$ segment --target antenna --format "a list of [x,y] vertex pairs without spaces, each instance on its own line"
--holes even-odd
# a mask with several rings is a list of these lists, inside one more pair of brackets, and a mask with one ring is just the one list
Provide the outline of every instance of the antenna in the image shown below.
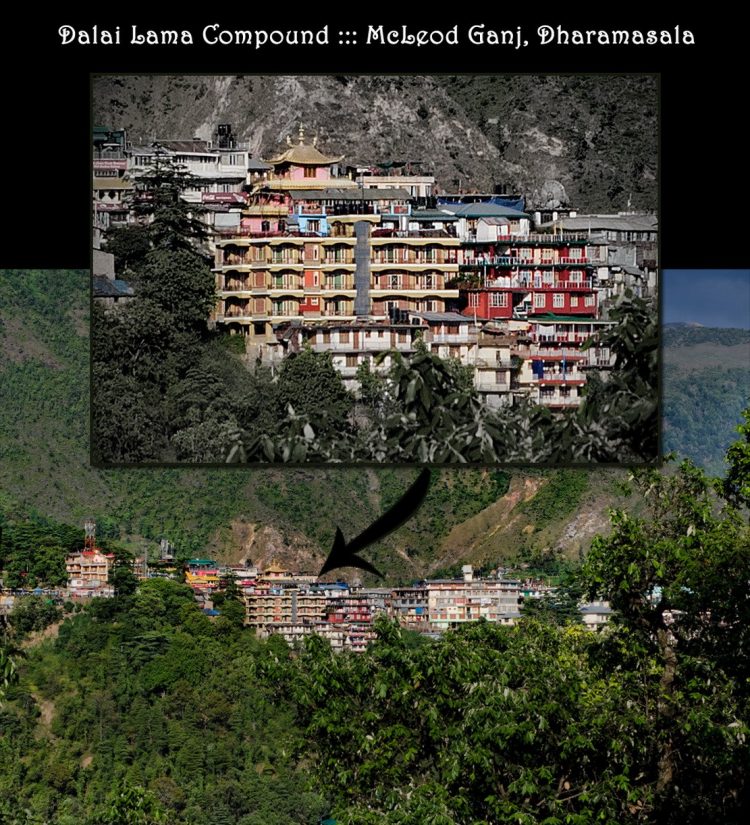
[[87,519],[84,523],[85,538],[84,543],[84,551],[89,551],[93,552],[96,548],[95,544],[96,526],[96,522],[92,519]]

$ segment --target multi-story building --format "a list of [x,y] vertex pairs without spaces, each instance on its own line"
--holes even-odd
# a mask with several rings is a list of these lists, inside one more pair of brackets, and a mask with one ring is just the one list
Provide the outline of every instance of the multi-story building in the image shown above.
[[478,334],[475,348],[468,362],[475,369],[475,387],[489,407],[499,407],[511,403],[514,397],[526,394],[518,379],[522,363],[517,350],[529,341],[523,332],[511,332],[505,327],[490,323],[485,325]]
[[549,235],[537,234],[498,236],[494,240],[477,231],[477,240],[463,240],[461,271],[462,275],[462,296],[466,298],[465,314],[485,319],[523,319],[550,312],[595,317],[598,313],[598,276],[607,272],[607,242],[593,242],[586,234]]
[[125,130],[112,130],[101,127],[93,127],[93,191],[94,228],[107,229],[118,224],[126,224],[130,206],[128,197],[133,187],[127,175],[128,162],[126,154],[127,139]]
[[535,403],[554,408],[563,409],[580,405],[589,369],[608,370],[613,366],[610,349],[597,343],[597,334],[613,324],[603,319],[556,315],[551,313],[534,317],[528,324],[528,340],[526,344],[517,346],[516,351],[523,362],[518,374],[518,385],[527,392]]
[[215,319],[233,331],[268,341],[273,339],[273,326],[285,321],[324,318],[386,320],[395,311],[443,311],[446,300],[458,298],[458,291],[446,285],[458,274],[459,239],[448,229],[455,223],[450,216],[413,213],[407,188],[361,188],[353,179],[333,175],[341,157],[323,155],[315,145],[305,143],[302,131],[298,143],[267,161],[274,169],[254,187],[240,230],[217,241],[216,273],[219,298]]
[[390,607],[390,614],[404,626],[411,629],[422,630],[428,626],[428,594],[424,586],[417,586],[396,588],[391,592]]
[[326,621],[326,610],[327,598],[326,593],[289,586],[259,586],[243,591],[246,613],[246,622],[248,626],[259,628],[278,623],[299,623],[322,622]]
[[458,627],[462,624],[480,619],[503,624],[512,624],[520,615],[519,608],[520,583],[516,580],[496,579],[462,581],[450,580],[435,580],[426,582],[429,621],[432,628],[442,630]]
[[113,595],[113,589],[109,584],[109,576],[114,560],[114,554],[104,552],[96,545],[95,534],[96,525],[94,521],[88,520],[84,524],[85,534],[84,546],[81,551],[68,555],[66,559],[66,571],[68,579],[68,591],[71,596],[109,596]]

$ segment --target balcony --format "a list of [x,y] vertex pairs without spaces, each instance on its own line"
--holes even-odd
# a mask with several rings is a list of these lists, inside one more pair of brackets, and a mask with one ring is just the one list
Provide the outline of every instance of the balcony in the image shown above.
[[596,334],[592,332],[588,333],[580,333],[561,332],[557,333],[544,334],[532,333],[530,336],[532,341],[536,343],[553,343],[562,342],[583,343],[591,339]]
[[578,384],[585,383],[587,379],[585,373],[578,371],[568,371],[564,374],[561,372],[545,372],[543,376],[534,375],[531,380],[534,385],[555,384]]
[[372,231],[372,237],[381,239],[396,238],[412,239],[427,238],[439,238],[454,241],[458,244],[458,238],[444,229],[438,229],[434,228],[430,229],[414,230],[398,230],[383,228]]
[[537,403],[542,406],[566,408],[579,407],[583,399],[577,396],[565,398],[552,396],[554,397],[540,397],[537,399]]
[[587,257],[571,258],[573,257],[561,257],[558,262],[559,265],[587,265],[591,263],[590,259]]
[[477,338],[477,331],[467,331],[456,333],[428,333],[428,340],[436,344],[466,344],[475,342]]

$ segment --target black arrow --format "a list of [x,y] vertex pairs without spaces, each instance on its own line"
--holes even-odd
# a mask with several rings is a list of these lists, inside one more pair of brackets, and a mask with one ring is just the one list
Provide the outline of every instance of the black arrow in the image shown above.
[[319,577],[334,569],[344,567],[355,567],[370,572],[379,577],[384,577],[373,565],[356,554],[367,546],[384,537],[404,523],[418,508],[426,496],[429,486],[431,472],[427,469],[423,469],[415,481],[401,497],[381,516],[352,541],[347,544],[339,527],[337,527],[332,549],[320,572]]

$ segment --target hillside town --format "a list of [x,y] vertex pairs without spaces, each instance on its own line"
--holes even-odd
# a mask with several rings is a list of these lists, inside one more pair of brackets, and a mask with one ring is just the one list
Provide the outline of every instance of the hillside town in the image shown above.
[[596,333],[610,326],[609,309],[626,288],[643,297],[656,294],[658,223],[653,214],[584,214],[562,203],[533,204],[499,184],[494,193],[446,192],[420,161],[400,158],[370,166],[348,164],[344,155],[326,153],[301,125],[296,136],[268,157],[259,159],[233,133],[231,124],[220,124],[211,140],[160,140],[148,146],[131,145],[124,129],[93,128],[94,297],[112,308],[136,294],[106,251],[106,231],[137,222],[133,201],[142,196],[146,172],[167,163],[191,175],[182,196],[207,223],[218,298],[210,321],[243,339],[248,362],[277,366],[289,355],[307,348],[328,352],[347,389],[357,390],[362,366],[385,372],[392,364],[392,353],[413,354],[419,345],[472,369],[474,386],[490,408],[512,405],[519,396],[556,410],[579,406],[590,370],[607,371],[614,363],[609,349],[597,344]]
[[[314,634],[329,641],[333,650],[363,651],[376,636],[373,623],[380,613],[398,621],[401,626],[434,640],[447,630],[481,620],[508,626],[520,619],[523,602],[553,595],[556,587],[548,580],[514,577],[501,567],[481,576],[476,574],[472,565],[462,565],[460,577],[427,579],[396,587],[364,587],[360,582],[328,581],[307,573],[291,572],[274,563],[262,569],[252,563],[224,564],[210,558],[176,559],[172,545],[163,539],[153,558],[146,555],[133,559],[129,566],[139,581],[162,578],[184,583],[192,589],[195,601],[207,616],[214,618],[222,613],[214,605],[214,595],[233,590],[245,606],[244,624],[262,638],[276,634],[293,646]],[[84,546],[66,557],[67,584],[61,588],[3,589],[0,578],[0,613],[10,613],[17,600],[30,595],[45,596],[56,603],[88,603],[93,598],[112,598],[116,594],[111,575],[115,564],[115,555],[97,546],[96,523],[86,520]],[[594,630],[607,622],[611,611],[606,602],[581,603],[578,607],[583,625]]]

